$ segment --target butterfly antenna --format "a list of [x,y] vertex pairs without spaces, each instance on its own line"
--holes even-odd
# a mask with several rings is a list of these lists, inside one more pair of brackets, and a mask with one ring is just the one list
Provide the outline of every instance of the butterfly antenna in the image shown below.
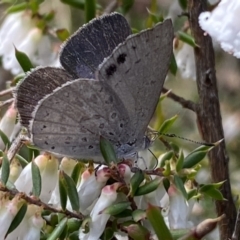
[[213,143],[202,142],[189,139],[179,136],[175,134],[164,133],[158,132],[158,135],[162,135],[168,137],[177,138],[190,142],[200,145],[211,146],[215,146],[215,144]]

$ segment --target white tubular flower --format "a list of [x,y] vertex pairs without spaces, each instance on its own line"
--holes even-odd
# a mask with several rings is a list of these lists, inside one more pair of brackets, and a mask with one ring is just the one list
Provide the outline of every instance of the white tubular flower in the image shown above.
[[18,198],[20,197],[16,196],[11,200],[10,201],[7,195],[8,194],[1,194],[0,199],[0,240],[4,240],[9,227],[13,220],[16,215],[21,207],[24,201]]
[[41,216],[41,211],[42,211],[41,207],[34,205],[28,205],[28,208],[26,213],[22,221],[16,229],[11,233],[10,233],[6,239],[6,240],[19,239],[29,240],[36,239],[40,239],[40,234],[42,226],[43,228],[44,222],[44,221],[42,217]]
[[[0,130],[9,138],[10,138],[13,132],[16,120],[17,114],[17,110],[15,109],[13,103],[8,109],[4,115],[0,122]],[[5,146],[1,138],[0,139],[0,149],[3,150],[4,150]]]
[[199,23],[202,29],[208,33],[211,37],[219,42],[223,50],[232,54],[236,57],[240,59],[240,27],[239,23],[240,5],[240,1],[230,0],[222,0],[215,9],[211,12],[204,12],[200,14],[199,19]]
[[[65,157],[61,160],[61,162],[59,168],[59,170],[64,171],[66,174],[70,176],[71,175],[74,168],[77,162],[75,162],[77,161],[69,158]],[[51,195],[51,197],[48,203],[54,206],[55,207],[60,207],[60,201],[59,184],[59,177],[56,184],[56,185]],[[58,172],[58,178],[59,176],[59,171]]]
[[186,79],[196,80],[196,74],[195,61],[193,48],[189,45],[185,43],[184,43],[180,50],[176,53],[176,60],[179,72],[180,72],[181,78]]
[[113,183],[115,184],[105,186],[102,190],[100,198],[99,198],[94,207],[90,215],[91,219],[89,223],[89,227],[90,229],[89,233],[85,234],[83,232],[80,228],[79,239],[85,240],[83,239],[91,240],[95,240],[99,239],[105,228],[107,222],[110,217],[110,215],[109,214],[101,213],[104,209],[110,206],[116,201],[117,197],[117,190],[121,184],[122,183]]
[[23,71],[22,70],[21,67],[16,59],[15,54],[14,46],[20,51],[26,53],[31,60],[35,65],[40,65],[44,66],[58,64],[58,56],[56,52],[50,39],[49,35],[45,35],[42,30],[36,27],[36,19],[32,18],[31,13],[27,11],[21,12],[8,15],[0,28],[0,54],[2,57],[2,62],[3,66],[6,70],[10,70],[13,74],[17,74]]
[[8,180],[13,183],[15,182],[20,175],[22,170],[22,167],[18,160],[15,158],[14,158],[10,165],[10,173],[9,178]]
[[170,203],[169,216],[168,214],[169,225],[171,229],[180,229],[190,228],[194,225],[188,221],[189,212],[190,213],[192,209],[192,204],[188,204],[190,203],[186,201],[183,196],[179,191],[174,185],[171,185],[168,191]]
[[[42,184],[42,188],[41,193],[39,197],[42,201],[47,203],[50,199],[52,193],[56,185],[57,181],[58,164],[58,160],[53,156],[50,154],[46,153],[42,155],[40,155],[34,159],[35,162],[39,168],[41,176]],[[16,180],[15,185],[18,190],[24,192],[28,194],[32,191],[32,180],[31,167],[32,163],[29,163],[23,170],[20,175],[18,179]]]
[[93,171],[88,169],[83,172],[81,176],[81,180],[80,184],[77,188],[78,193],[80,202],[80,212],[84,214],[90,214],[88,213],[92,210],[91,209],[87,209],[96,201],[100,194],[102,189],[105,185],[110,176],[109,168],[105,167],[101,169],[99,169],[96,173]]

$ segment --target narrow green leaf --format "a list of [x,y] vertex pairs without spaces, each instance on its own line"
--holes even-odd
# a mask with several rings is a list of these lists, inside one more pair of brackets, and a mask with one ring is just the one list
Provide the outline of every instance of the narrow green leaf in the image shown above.
[[54,240],[59,239],[60,236],[66,227],[67,225],[68,220],[67,218],[63,218],[61,221],[53,231],[47,239],[48,240]]
[[207,153],[207,151],[200,151],[198,152],[193,152],[191,153],[184,159],[183,168],[191,168],[193,167],[201,161],[203,160]]
[[215,147],[213,146],[202,145],[198,147],[191,152],[193,153],[194,152],[205,151],[206,151],[206,152],[211,150]]
[[11,143],[9,139],[6,135],[1,129],[0,131],[0,136],[5,146],[5,148],[9,148],[11,145]]
[[175,56],[173,53],[172,56],[169,68],[170,72],[175,76],[176,76],[178,68],[177,63],[175,57]]
[[73,210],[78,212],[80,207],[79,204],[79,199],[75,183],[73,180],[73,179],[63,172],[63,177],[64,177],[67,189],[68,196]]
[[178,31],[178,35],[179,39],[191,46],[194,47],[199,47],[199,45],[197,45],[193,37],[190,35],[184,32],[180,31]]
[[8,158],[6,154],[4,154],[2,161],[1,176],[1,182],[5,185],[6,185],[9,177],[10,171],[10,163]]
[[185,199],[188,199],[188,195],[184,186],[184,184],[182,180],[179,176],[175,175],[174,176],[174,182],[178,190],[180,190],[180,191],[183,195]]
[[210,189],[212,190],[205,191],[204,194],[216,200],[225,200],[222,194],[220,191],[221,190],[215,189]]
[[157,236],[158,240],[173,240],[172,236],[164,220],[160,210],[159,208],[155,206],[149,205],[149,206],[146,212],[147,217],[153,228]]
[[132,217],[135,222],[138,222],[142,220],[146,219],[146,211],[141,209],[138,209],[132,212]]
[[168,190],[171,184],[170,183],[170,182],[168,178],[164,178],[163,181],[163,185],[166,191],[167,193],[168,191]]
[[6,236],[16,229],[22,221],[26,213],[27,209],[27,205],[28,204],[24,203],[23,204],[14,218],[7,232]]
[[118,214],[114,215],[115,219],[122,218],[127,218],[132,216],[132,210],[128,209],[126,209],[124,210]]
[[102,211],[100,213],[108,214],[110,215],[114,215],[118,214],[122,212],[130,206],[132,204],[129,202],[124,201],[126,202],[120,202],[112,205],[106,208]]
[[87,23],[91,20],[95,18],[96,14],[96,1],[94,0],[85,0],[85,22]]
[[64,177],[62,172],[59,172],[59,188],[60,200],[61,206],[64,211],[66,210],[67,200],[67,188]]
[[85,8],[85,1],[83,0],[61,0],[62,3],[69,5],[75,8],[80,8],[78,9],[84,10]]
[[61,40],[63,42],[69,38],[70,34],[68,30],[66,29],[57,29],[56,32],[56,34],[59,40]]
[[114,232],[112,228],[109,227],[105,228],[105,229],[101,237],[102,240],[111,240],[114,236]]
[[7,14],[19,12],[24,10],[28,8],[28,6],[29,6],[27,2],[23,2],[18,4],[13,5],[6,10]]
[[78,230],[74,232],[73,232],[70,234],[69,235],[67,239],[70,240],[79,240],[79,230]]
[[79,229],[81,225],[82,221],[79,220],[74,218],[70,218],[68,221],[67,226],[68,226],[68,230],[70,233],[75,231],[79,230]]
[[15,155],[15,156],[19,161],[22,167],[24,168],[29,162],[23,157],[18,154]]
[[85,166],[82,162],[78,162],[75,166],[72,172],[71,177],[77,186],[78,181],[81,176],[82,171],[84,170]]
[[182,171],[184,159],[183,151],[181,149],[179,157],[177,160],[176,166],[176,170],[178,173],[181,169]]
[[197,195],[197,190],[196,189],[192,189],[186,193],[188,194],[187,200],[189,200],[193,197]]
[[26,54],[24,52],[18,51],[16,47],[15,48],[15,55],[18,62],[22,68],[24,72],[26,72],[31,71],[29,70],[33,68],[33,66],[30,60]]
[[158,134],[166,133],[171,127],[177,119],[178,117],[178,115],[173,116],[172,118],[165,120],[161,126],[160,127],[158,132],[160,133]]
[[147,194],[156,190],[161,182],[163,180],[159,178],[155,178],[155,179],[146,183],[142,186],[140,186],[137,190],[135,194],[135,196],[139,196]]
[[168,159],[169,160],[173,157],[174,153],[172,150],[170,151],[169,151],[165,153],[160,156],[160,167],[164,167],[165,165],[165,163]]
[[222,182],[209,184],[202,185],[199,189],[200,193],[201,192],[207,191],[213,189],[218,189],[222,186],[225,181],[220,181]]
[[142,171],[140,170],[136,172],[132,177],[130,181],[130,193],[132,197],[134,196],[138,188],[143,181],[144,179],[144,175]]
[[106,139],[101,136],[100,137],[100,149],[103,157],[107,165],[110,165],[113,161],[113,163],[117,163],[117,158],[113,145]]
[[39,168],[33,160],[32,162],[31,170],[32,172],[32,177],[33,185],[33,189],[32,191],[34,196],[39,197],[41,193],[42,183],[41,176]]
[[130,237],[132,238],[130,239],[137,240],[143,240],[150,239],[150,232],[144,227],[140,224],[136,223],[133,223],[128,226],[124,226],[124,228],[127,232],[129,236]]

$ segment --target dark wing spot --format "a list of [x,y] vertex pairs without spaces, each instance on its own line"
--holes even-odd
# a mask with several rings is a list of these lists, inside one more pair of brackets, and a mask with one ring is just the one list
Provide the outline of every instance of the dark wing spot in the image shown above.
[[94,146],[90,145],[89,144],[88,149],[93,149],[93,147]]
[[51,149],[54,150],[55,148],[55,146],[52,146]]
[[123,123],[121,123],[119,125],[121,129],[123,127]]
[[132,48],[134,51],[137,47],[133,45],[132,44]]
[[114,74],[114,71],[115,73],[117,68],[115,64],[111,64],[106,70],[107,77],[108,76],[110,76]]
[[139,60],[135,61],[135,64],[139,63],[141,60],[142,59],[137,59]]
[[114,134],[115,133],[109,132],[109,135],[113,136]]
[[120,64],[125,62],[127,54],[124,53],[120,54],[117,58],[117,63]]

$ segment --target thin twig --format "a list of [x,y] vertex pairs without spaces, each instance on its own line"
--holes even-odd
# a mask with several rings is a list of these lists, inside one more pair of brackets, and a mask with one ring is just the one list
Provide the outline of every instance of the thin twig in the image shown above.
[[165,88],[163,88],[162,91],[162,93],[166,93],[169,92],[167,96],[169,98],[170,98],[176,102],[178,102],[183,107],[193,111],[194,112],[196,112],[197,106],[197,104],[191,101],[185,99],[179,96],[172,92]]
[[8,160],[11,162],[16,154],[23,145],[25,141],[29,141],[29,138],[24,135],[20,134],[13,142],[7,153]]
[[0,97],[7,95],[12,95],[12,93],[14,89],[15,88],[11,88],[4,90],[0,91]]
[[1,185],[0,186],[0,191],[6,192],[12,196],[13,197],[17,195],[18,195],[27,202],[27,203],[32,204],[39,206],[42,206],[44,210],[48,210],[52,212],[65,214],[67,216],[75,218],[82,220],[83,219],[83,215],[79,213],[75,213],[70,211],[66,209],[65,211],[61,209],[58,209],[54,208],[47,204],[43,202],[39,199],[32,196],[28,196],[24,193],[20,192],[16,189],[11,189],[11,190]]
[[9,99],[5,101],[0,101],[0,108],[6,105],[8,105],[14,102],[14,98],[10,98],[12,99]]

